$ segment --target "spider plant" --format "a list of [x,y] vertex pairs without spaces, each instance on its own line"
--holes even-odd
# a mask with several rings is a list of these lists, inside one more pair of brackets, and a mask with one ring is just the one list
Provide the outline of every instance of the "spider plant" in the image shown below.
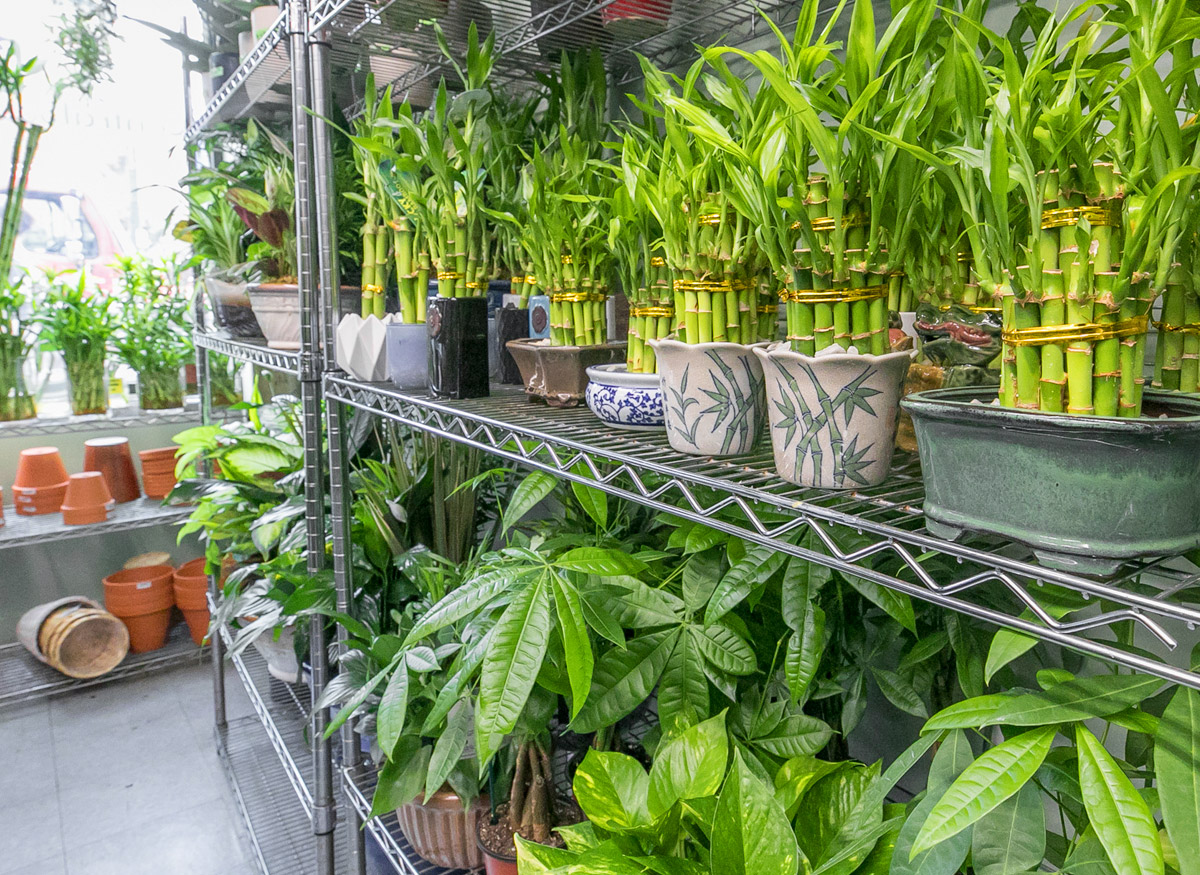
[[109,342],[118,325],[112,308],[114,298],[102,296],[94,287],[90,288],[86,274],[80,271],[56,274],[48,273],[49,288],[39,309],[37,320],[41,327],[41,339],[50,348],[62,352],[66,367],[70,389],[72,410],[77,415],[103,413],[108,409],[108,388],[106,364]]
[[118,295],[117,330],[111,343],[118,357],[138,373],[139,403],[143,409],[161,409],[181,407],[183,403],[183,389],[179,369],[193,357],[190,327],[191,306],[188,296],[181,290],[181,275],[190,266],[174,257],[155,262],[143,257],[120,256],[117,263],[121,276],[121,288]]

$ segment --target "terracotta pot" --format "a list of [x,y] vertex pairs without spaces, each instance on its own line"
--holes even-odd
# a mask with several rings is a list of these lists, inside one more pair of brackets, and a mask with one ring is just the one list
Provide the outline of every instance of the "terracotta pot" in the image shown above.
[[18,489],[37,489],[62,485],[64,489],[68,474],[56,447],[36,447],[21,451],[14,483],[14,492]]
[[416,800],[397,809],[396,813],[401,828],[412,847],[421,857],[437,866],[450,869],[476,869],[484,865],[483,855],[477,840],[479,823],[487,818],[488,808],[486,798],[476,799],[469,808],[464,810],[462,799],[446,786],[423,802]]
[[61,508],[66,493],[67,481],[63,483],[48,487],[37,488],[13,487],[15,509],[18,514],[28,516],[49,514],[58,512]]
[[179,449],[177,446],[173,446],[142,450],[138,454],[143,466],[147,463],[164,463],[169,461],[173,468],[175,459]]
[[17,638],[34,657],[71,677],[85,679],[101,676],[116,667],[128,652],[129,636],[125,625],[116,617],[99,609],[99,603],[85,597],[67,597],[34,608],[26,612],[17,623]]
[[787,343],[755,348],[766,377],[770,431],[777,473],[791,483],[822,489],[860,488],[881,484],[890,472],[902,387],[913,353],[905,351],[878,356],[840,353],[810,357],[792,351]]
[[210,623],[210,612],[207,598],[208,592],[208,578],[205,572],[205,558],[199,558],[186,563],[176,570],[173,576],[173,587],[175,603],[182,613],[188,625],[192,640],[198,645],[202,645],[207,635]]
[[103,474],[97,471],[88,471],[71,475],[61,508],[65,524],[74,525],[102,522],[107,519],[108,512],[115,503],[110,493]]
[[727,456],[748,453],[753,449],[766,418],[766,402],[762,367],[751,346],[721,342],[688,344],[673,340],[648,340],[658,356],[669,444],[678,452],[704,456]]
[[165,499],[177,482],[173,475],[152,475],[144,478],[144,485],[146,497],[155,500],[160,500]]
[[170,612],[174,603],[173,590],[174,568],[168,565],[123,570],[104,578],[105,606],[113,614],[121,619],[129,630],[132,650],[136,653],[160,649],[165,643],[169,626]]
[[589,380],[587,368],[618,362],[626,357],[626,343],[614,342],[592,346],[551,346],[547,340],[537,341],[511,341],[506,344],[520,371],[529,395],[543,400],[552,407],[576,407],[584,400]]
[[111,494],[117,504],[134,500],[142,496],[127,437],[108,437],[89,440],[84,443],[84,471],[98,471],[103,474]]

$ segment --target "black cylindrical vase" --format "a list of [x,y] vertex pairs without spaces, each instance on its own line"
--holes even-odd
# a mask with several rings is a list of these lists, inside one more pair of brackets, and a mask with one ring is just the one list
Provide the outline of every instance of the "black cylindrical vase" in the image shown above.
[[499,364],[499,381],[504,384],[523,384],[520,371],[511,353],[506,345],[509,340],[527,339],[529,332],[529,322],[528,311],[509,307],[496,310],[494,314],[496,322],[496,339]]
[[459,399],[488,396],[487,300],[483,297],[461,298],[447,298],[437,297],[430,299],[427,312],[427,324],[429,340],[429,386],[431,395],[438,398]]

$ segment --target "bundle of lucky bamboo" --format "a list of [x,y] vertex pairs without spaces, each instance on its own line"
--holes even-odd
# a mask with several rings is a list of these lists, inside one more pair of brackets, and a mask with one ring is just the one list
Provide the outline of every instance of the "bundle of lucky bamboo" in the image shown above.
[[[1179,263],[1173,266],[1163,292],[1161,318],[1155,325],[1159,332],[1156,352],[1154,386],[1158,388],[1189,393],[1200,393],[1200,254],[1196,251],[1200,243],[1194,233],[1179,250]],[[1197,227],[1193,221],[1189,227]]]
[[613,191],[612,212],[607,243],[614,253],[621,287],[629,302],[627,369],[630,373],[657,373],[657,355],[647,341],[665,339],[674,329],[674,300],[665,258],[653,244],[662,234],[648,210],[634,197],[626,186],[620,185]]

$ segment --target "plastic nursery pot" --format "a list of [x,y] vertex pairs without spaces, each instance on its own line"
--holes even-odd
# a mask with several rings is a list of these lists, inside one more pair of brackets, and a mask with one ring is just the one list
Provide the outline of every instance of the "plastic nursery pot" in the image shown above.
[[631,431],[657,431],[665,426],[662,389],[658,373],[630,373],[623,362],[589,367],[587,373],[589,380],[586,390],[586,400],[589,408],[600,420],[611,427]]
[[1200,398],[1146,391],[1141,418],[1117,418],[1044,413],[994,406],[996,389],[965,387],[922,392],[908,396],[901,403],[913,418],[925,485],[925,526],[938,537],[957,538],[966,530],[988,532],[1031,546],[1043,565],[1086,574],[1111,575],[1124,563],[1135,558],[1173,556],[1200,547],[1200,517],[1196,511],[1200,485]]
[[393,385],[402,390],[424,391],[428,388],[429,373],[428,329],[426,324],[407,324],[393,321],[386,326],[385,339],[387,378]]
[[592,346],[552,346],[548,340],[534,341],[509,341],[506,345],[520,370],[528,395],[544,401],[551,407],[576,407],[584,400],[588,384],[588,368],[618,362],[626,357],[626,343],[614,342]]
[[761,363],[754,353],[754,346],[720,342],[688,344],[673,340],[648,340],[656,353],[662,385],[668,440],[672,448],[681,453],[705,456],[729,456],[747,453],[754,447],[766,418],[764,380]]
[[88,471],[98,471],[103,475],[112,496],[118,504],[134,500],[142,495],[132,458],[128,439],[124,437],[93,438],[85,442],[83,470]]
[[111,614],[99,609],[99,603],[86,597],[74,596],[37,606],[26,612],[17,623],[17,638],[32,656],[71,677],[85,679],[98,677],[112,670],[123,660],[129,649],[129,636],[125,625]]
[[251,307],[246,284],[226,282],[212,277],[204,277],[203,282],[218,326],[236,338],[261,338],[263,334]]
[[203,644],[210,625],[210,612],[207,598],[208,592],[208,577],[205,573],[205,558],[200,558],[188,562],[176,569],[173,576],[173,589],[175,603],[182,613],[187,623],[192,640],[199,646]]
[[417,854],[431,863],[447,869],[477,869],[485,865],[483,853],[477,840],[479,823],[488,817],[488,805],[486,797],[477,798],[470,807],[465,809],[461,798],[446,786],[422,802],[420,798],[399,807],[396,812],[401,829]]
[[434,297],[428,302],[427,313],[428,389],[433,396],[439,398],[462,399],[488,396],[487,300],[483,297],[459,298]]
[[68,525],[79,525],[103,522],[107,519],[109,511],[115,503],[109,491],[103,474],[94,470],[71,475],[61,507],[64,523]]
[[90,356],[80,360],[68,359],[66,363],[72,411],[75,415],[102,414],[107,412],[109,391],[106,364],[103,356]]
[[483,857],[484,863],[484,868],[486,875],[518,875],[517,861],[515,855],[503,854],[492,850],[486,846],[480,831],[488,820],[486,817],[481,819],[477,827],[476,838],[478,848]]
[[786,342],[753,349],[764,367],[771,437],[777,473],[791,483],[822,489],[858,488],[879,485],[890,472],[903,385],[912,356],[908,350],[879,356],[835,353],[810,357],[792,351]]
[[174,603],[173,590],[174,567],[162,565],[123,570],[104,578],[105,607],[111,613],[120,618],[129,630],[132,651],[136,653],[160,649],[165,643],[169,627],[170,613]]
[[529,331],[528,311],[511,307],[505,307],[494,311],[496,349],[499,366],[498,379],[500,383],[513,385],[523,383],[521,373],[507,345],[508,341],[527,339]]
[[144,410],[154,410],[182,408],[184,399],[183,387],[179,368],[165,368],[148,371],[138,372],[138,390],[140,407]]
[[630,39],[650,37],[663,32],[669,22],[672,6],[672,0],[615,0],[601,11],[601,18],[604,28],[615,36],[622,39]]

